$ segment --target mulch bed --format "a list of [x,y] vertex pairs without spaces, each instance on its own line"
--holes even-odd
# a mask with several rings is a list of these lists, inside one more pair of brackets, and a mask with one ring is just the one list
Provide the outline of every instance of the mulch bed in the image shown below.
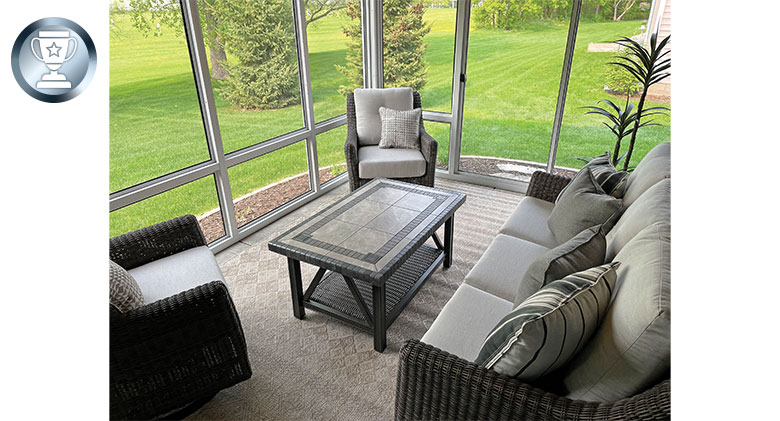
[[[518,160],[476,157],[461,157],[460,162],[460,171],[489,175],[528,182],[535,171],[546,171],[546,165],[544,164]],[[555,174],[571,177],[573,177],[577,170],[560,168],[555,168]]]
[[[238,226],[242,226],[309,191],[310,189],[308,172],[254,193],[241,199],[234,203]],[[209,243],[225,235],[224,225],[221,214],[218,210],[198,220],[199,224]],[[320,183],[324,183],[335,177],[329,168],[319,170]]]

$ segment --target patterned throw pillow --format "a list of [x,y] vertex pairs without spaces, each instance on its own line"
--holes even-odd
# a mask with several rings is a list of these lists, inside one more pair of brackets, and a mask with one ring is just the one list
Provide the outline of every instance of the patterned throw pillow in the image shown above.
[[575,355],[587,342],[605,317],[612,293],[615,287],[617,262],[613,262],[567,276],[551,283],[530,297],[501,320],[488,335],[475,362],[500,373],[526,381],[532,381],[559,368]]
[[530,296],[546,285],[574,273],[603,264],[605,260],[606,248],[606,237],[601,224],[584,230],[568,241],[546,252],[530,264],[521,281],[513,305],[518,306]]
[[420,150],[419,129],[422,110],[418,108],[406,111],[395,110],[384,107],[380,107],[379,112],[381,120],[381,135],[379,145],[380,148],[396,148]]
[[133,277],[123,268],[114,262],[110,261],[109,273],[110,295],[110,304],[114,306],[118,310],[123,313],[140,307],[144,305],[144,300],[139,286]]
[[[581,171],[589,168],[599,184],[606,193],[617,198],[622,198],[625,192],[629,173],[625,171],[618,171],[611,162],[609,151],[606,153],[589,161]],[[568,186],[566,186],[559,194],[556,203],[559,199]]]

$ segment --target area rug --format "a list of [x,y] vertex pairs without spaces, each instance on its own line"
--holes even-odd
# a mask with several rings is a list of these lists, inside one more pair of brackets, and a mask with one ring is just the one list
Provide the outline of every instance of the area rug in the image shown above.
[[[420,339],[503,225],[523,195],[502,190],[445,180],[437,179],[437,187],[467,194],[466,203],[456,212],[453,265],[445,270],[439,268],[388,330],[387,347],[383,353],[374,352],[372,336],[326,316],[307,309],[305,321],[293,318],[286,258],[268,250],[267,241],[346,194],[344,189],[307,206],[304,212],[294,213],[220,254],[218,258],[245,332],[253,375],[249,380],[221,392],[188,419],[371,420],[388,420],[393,418],[398,351],[407,339]],[[317,269],[303,263],[304,289]]]

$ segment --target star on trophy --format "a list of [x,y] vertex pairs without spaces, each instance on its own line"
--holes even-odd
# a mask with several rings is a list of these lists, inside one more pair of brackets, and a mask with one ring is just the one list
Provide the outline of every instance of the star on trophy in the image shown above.
[[[65,62],[71,59],[76,53],[78,46],[76,38],[70,36],[70,31],[39,31],[38,36],[32,39],[31,44],[33,55],[47,66],[50,72],[43,75],[41,79],[36,85],[37,88],[71,88],[71,82],[67,80],[66,75],[57,72]],[[39,44],[39,49],[43,57],[39,56],[35,48],[35,41],[37,40]],[[71,39],[73,42],[73,48],[71,54],[67,55],[70,45]]]

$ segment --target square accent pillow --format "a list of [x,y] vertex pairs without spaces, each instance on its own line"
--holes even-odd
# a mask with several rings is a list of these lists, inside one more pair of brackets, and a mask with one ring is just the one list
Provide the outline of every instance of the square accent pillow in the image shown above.
[[517,306],[544,286],[556,280],[563,279],[565,276],[603,264],[606,252],[606,236],[600,224],[584,230],[568,241],[548,251],[531,263],[521,281],[515,300],[514,305]]
[[[618,171],[611,162],[609,152],[590,160],[580,172],[585,170],[585,168],[589,168],[593,174],[596,180],[605,192],[610,195],[617,198],[622,198],[625,192],[629,173],[625,171]],[[557,202],[568,186],[560,192],[556,201]]]
[[605,316],[616,281],[616,269],[620,263],[613,262],[570,275],[549,284],[530,297],[499,321],[486,338],[475,362],[495,371],[525,381],[533,381],[559,368],[572,358],[589,340]]
[[608,232],[614,224],[622,211],[622,200],[607,194],[596,180],[589,166],[575,176],[566,189],[560,196],[548,218],[548,226],[556,239],[560,243],[564,243],[588,227],[604,224],[603,231]]
[[381,120],[381,135],[379,144],[379,148],[390,148],[411,149],[420,150],[419,130],[422,110],[418,108],[406,111],[380,107],[379,112]]
[[144,305],[144,299],[140,287],[133,277],[121,266],[110,260],[109,269],[109,280],[110,304],[122,313],[136,309]]

